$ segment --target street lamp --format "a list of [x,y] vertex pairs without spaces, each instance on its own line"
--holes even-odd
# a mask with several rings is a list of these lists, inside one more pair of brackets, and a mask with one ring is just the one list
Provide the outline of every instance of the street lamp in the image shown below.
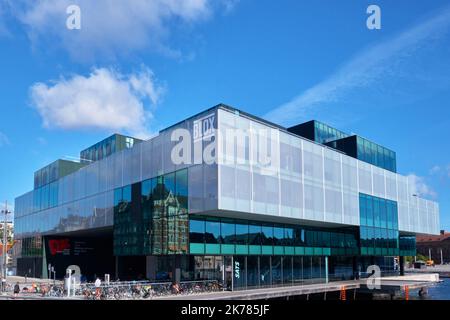
[[2,275],[5,280],[7,275],[6,273],[7,261],[7,215],[11,213],[11,211],[8,211],[7,206],[7,201],[5,201],[5,209],[0,212],[5,215],[4,221],[3,234],[3,250],[2,255],[3,259],[2,268]]

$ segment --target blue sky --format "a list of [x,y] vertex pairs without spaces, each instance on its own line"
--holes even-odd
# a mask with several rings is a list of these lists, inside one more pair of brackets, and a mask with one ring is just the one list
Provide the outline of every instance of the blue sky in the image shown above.
[[[440,203],[442,228],[450,229],[450,107],[450,8],[447,1],[372,1],[348,0],[344,1],[196,0],[177,1],[155,0],[108,1],[68,0],[15,1],[0,0],[0,153],[0,197],[12,203],[15,197],[32,189],[34,171],[58,158],[78,155],[79,151],[114,132],[146,136],[207,108],[222,102],[287,126],[314,118],[346,131],[357,133],[397,151],[398,172],[415,176],[419,194]],[[66,25],[66,7],[77,3],[81,9],[81,30],[67,30]],[[366,9],[371,3],[381,7],[381,30],[368,30]]]

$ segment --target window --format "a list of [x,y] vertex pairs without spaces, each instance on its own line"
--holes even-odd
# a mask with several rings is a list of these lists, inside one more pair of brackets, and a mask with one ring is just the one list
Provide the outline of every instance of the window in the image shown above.
[[252,245],[261,245],[262,237],[262,230],[260,225],[254,225],[250,224],[249,227],[249,244]]
[[274,227],[273,230],[273,244],[279,246],[280,246],[284,244],[284,228],[280,227]]
[[301,228],[295,228],[294,231],[294,241],[296,246],[304,246],[305,244],[305,230]]
[[205,242],[208,243],[219,243],[220,241],[220,223],[217,221],[206,221]]
[[273,227],[271,226],[262,226],[262,245],[266,245],[271,246],[273,245]]
[[235,229],[235,224],[233,223],[223,222],[222,220],[221,225],[221,243],[226,244],[234,244],[235,242],[235,238],[236,234]]
[[245,245],[249,244],[248,243],[248,238],[249,228],[248,224],[236,224],[236,244]]
[[190,230],[190,234],[189,238],[191,243],[204,243],[205,239],[205,221],[203,220],[199,220],[191,219],[190,222],[189,226]]

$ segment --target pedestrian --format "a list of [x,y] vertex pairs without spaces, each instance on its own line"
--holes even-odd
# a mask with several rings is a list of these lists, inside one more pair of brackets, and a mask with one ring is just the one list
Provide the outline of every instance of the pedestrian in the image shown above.
[[95,282],[96,293],[96,297],[99,298],[100,296],[101,282],[100,278],[97,278]]
[[14,296],[17,297],[20,291],[20,289],[19,282],[15,282],[17,283],[15,284],[13,292],[14,292]]
[[3,278],[2,276],[1,281],[1,291],[4,292],[5,292],[6,288],[6,278]]

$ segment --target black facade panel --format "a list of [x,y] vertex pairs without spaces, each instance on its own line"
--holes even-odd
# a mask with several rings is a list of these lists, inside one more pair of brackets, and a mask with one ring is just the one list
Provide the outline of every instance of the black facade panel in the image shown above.
[[292,133],[310,140],[313,141],[315,140],[315,131],[314,120],[313,120],[288,128],[287,130]]
[[335,140],[324,144],[330,147],[340,151],[354,158],[358,158],[357,155],[357,136],[356,135],[352,136],[341,139]]

